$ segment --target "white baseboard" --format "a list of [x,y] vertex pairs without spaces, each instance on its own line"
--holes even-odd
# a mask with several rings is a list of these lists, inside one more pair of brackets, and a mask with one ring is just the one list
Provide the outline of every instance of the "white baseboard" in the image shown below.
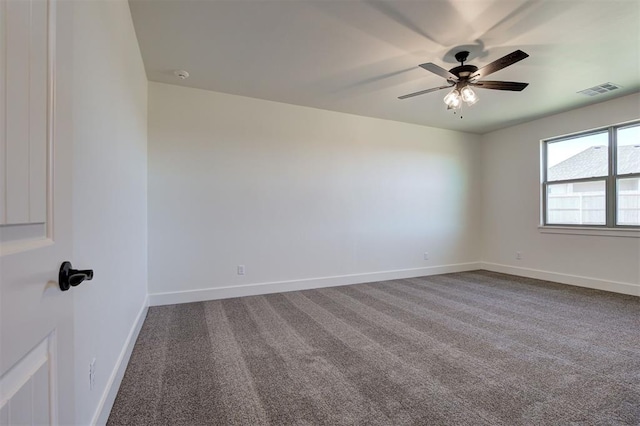
[[91,425],[105,425],[107,421],[115,400],[126,369],[137,338],[143,324],[149,304],[149,296],[146,296],[142,306],[133,324],[113,370],[108,380],[107,385],[92,419]]
[[619,282],[561,273],[513,266],[486,262],[479,262],[480,268],[491,271],[509,274],[531,278],[556,282],[566,284],[583,287],[602,290],[636,296],[640,296],[640,285],[631,283]]
[[465,263],[419,268],[375,272],[295,280],[259,283],[235,286],[205,288],[194,290],[149,294],[149,300],[150,306],[155,306],[213,300],[257,295],[329,287],[354,284],[416,277],[481,269],[479,262]]

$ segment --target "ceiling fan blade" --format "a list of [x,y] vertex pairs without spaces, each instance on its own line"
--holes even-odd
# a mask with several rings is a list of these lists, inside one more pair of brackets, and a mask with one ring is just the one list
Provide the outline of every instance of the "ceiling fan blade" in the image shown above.
[[453,85],[449,85],[445,86],[442,86],[425,90],[420,91],[412,93],[398,97],[398,99],[405,99],[416,96],[436,91],[443,89],[449,88],[455,86]]
[[433,63],[426,63],[418,65],[422,68],[435,74],[445,78],[445,79],[450,80],[457,81],[458,77],[445,69]]
[[528,57],[529,55],[519,49],[513,52],[483,67],[473,74],[472,79],[477,79],[485,77],[488,75],[500,70],[515,63]]
[[529,83],[516,82],[502,81],[478,81],[474,83],[470,83],[472,86],[485,89],[501,90],[514,91],[522,91],[527,87]]

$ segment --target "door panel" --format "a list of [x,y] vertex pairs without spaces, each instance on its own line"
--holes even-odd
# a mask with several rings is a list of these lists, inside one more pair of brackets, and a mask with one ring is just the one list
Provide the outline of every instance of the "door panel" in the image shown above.
[[73,377],[73,294],[61,292],[57,283],[57,275],[61,262],[71,260],[71,183],[72,131],[71,111],[72,63],[72,2],[57,2],[53,0],[1,0],[0,5],[0,73],[0,124],[6,131],[0,133],[0,166],[4,180],[0,189],[0,423],[14,424],[23,419],[29,422],[49,424],[74,424]]
[[44,223],[46,219],[47,119],[49,52],[49,3],[43,0],[13,0],[2,3],[6,14],[12,18],[5,20],[4,42],[6,78],[3,82],[7,107],[2,122],[5,133],[0,148],[4,152],[2,168],[6,171],[4,175],[5,183],[2,189],[4,211],[0,218],[0,224],[17,224]]
[[43,425],[56,423],[56,414],[50,398],[55,395],[55,386],[52,380],[55,376],[54,365],[51,352],[55,335],[51,335],[38,345],[6,373],[0,380],[0,387],[3,392],[2,408],[5,412],[0,418],[0,425],[6,424],[11,425],[26,424]]

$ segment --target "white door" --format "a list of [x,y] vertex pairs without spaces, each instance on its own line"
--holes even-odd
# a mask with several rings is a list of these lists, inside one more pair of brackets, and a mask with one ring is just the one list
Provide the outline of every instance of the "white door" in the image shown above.
[[71,15],[68,3],[51,0],[0,0],[0,424],[71,424],[74,420],[73,357],[73,290],[64,292],[59,289],[57,277],[61,262],[71,260],[71,157],[72,153],[70,103]]

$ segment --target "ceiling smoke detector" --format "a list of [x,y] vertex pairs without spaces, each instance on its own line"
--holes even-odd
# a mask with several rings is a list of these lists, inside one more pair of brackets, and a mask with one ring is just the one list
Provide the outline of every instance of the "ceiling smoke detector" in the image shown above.
[[189,77],[189,73],[187,71],[183,70],[176,70],[175,69],[174,74],[178,79],[183,80],[184,80]]

